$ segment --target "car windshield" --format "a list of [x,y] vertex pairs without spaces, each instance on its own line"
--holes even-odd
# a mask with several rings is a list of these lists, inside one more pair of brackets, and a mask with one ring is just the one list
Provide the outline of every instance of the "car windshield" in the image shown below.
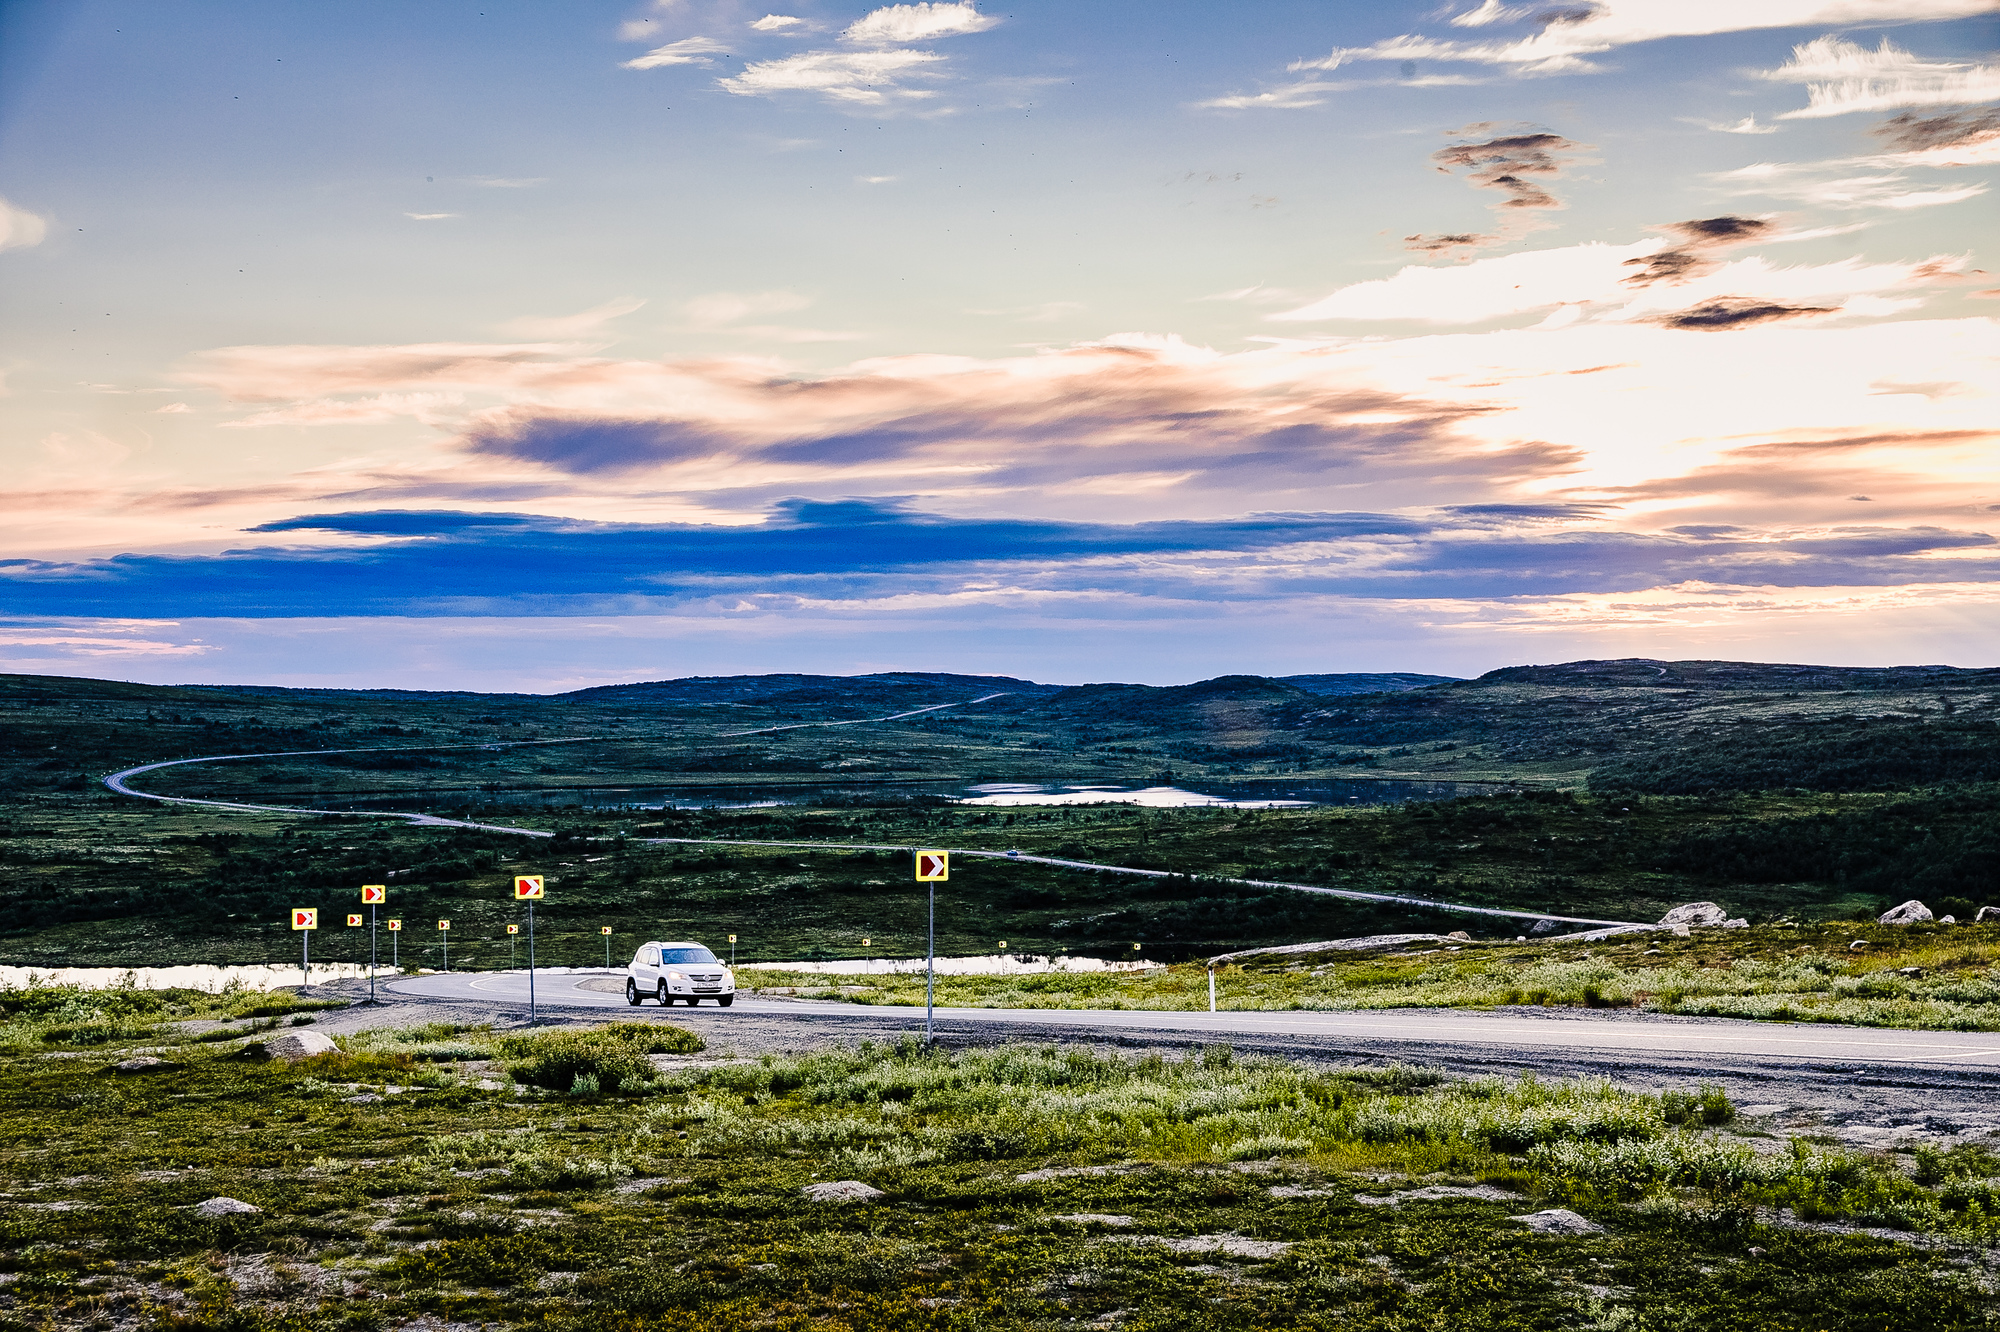
[[704,947],[661,948],[662,965],[683,964],[710,964],[718,961],[714,954]]

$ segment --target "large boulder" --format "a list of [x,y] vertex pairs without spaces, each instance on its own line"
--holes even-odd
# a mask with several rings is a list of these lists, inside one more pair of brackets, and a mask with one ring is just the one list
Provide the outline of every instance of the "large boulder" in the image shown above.
[[859,1181],[848,1180],[816,1183],[807,1186],[801,1191],[809,1201],[839,1204],[859,1202],[869,1202],[885,1196],[884,1192]]
[[1569,1209],[1549,1209],[1544,1211],[1508,1218],[1521,1222],[1534,1231],[1547,1234],[1578,1235],[1601,1233],[1603,1228]]
[[197,1205],[194,1210],[202,1217],[213,1218],[235,1214],[256,1214],[262,1210],[251,1204],[225,1196],[219,1196],[207,1200]]
[[112,1066],[111,1071],[116,1075],[137,1075],[167,1070],[178,1066],[156,1056],[146,1055],[139,1055],[120,1062]]
[[1907,925],[1933,921],[1933,914],[1921,901],[1911,900],[1893,908],[1878,917],[1878,925]]
[[1984,922],[1990,919],[2000,920],[2000,907],[1992,906],[1981,906],[1974,917],[1974,923]]
[[1669,910],[1660,920],[1659,925],[1670,927],[1714,927],[1724,925],[1728,919],[1726,911],[1713,901],[1703,901],[1679,905]]
[[292,1030],[263,1042],[264,1057],[291,1062],[336,1051],[339,1047],[332,1039],[320,1033],[307,1030]]

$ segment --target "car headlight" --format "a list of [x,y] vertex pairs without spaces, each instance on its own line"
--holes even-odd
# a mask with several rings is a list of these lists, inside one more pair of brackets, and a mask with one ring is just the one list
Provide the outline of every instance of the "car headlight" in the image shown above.
[[666,974],[669,979],[676,980],[684,980],[685,978],[682,974],[676,971],[668,971]]

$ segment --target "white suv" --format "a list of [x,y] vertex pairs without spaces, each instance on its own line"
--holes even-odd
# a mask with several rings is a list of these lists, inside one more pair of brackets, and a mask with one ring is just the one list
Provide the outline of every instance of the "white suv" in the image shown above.
[[637,1006],[646,998],[653,997],[664,1007],[680,1001],[694,1007],[704,997],[713,997],[720,1006],[727,1007],[733,1003],[735,987],[733,973],[707,948],[699,943],[650,941],[639,947],[627,969],[626,999],[629,1005]]

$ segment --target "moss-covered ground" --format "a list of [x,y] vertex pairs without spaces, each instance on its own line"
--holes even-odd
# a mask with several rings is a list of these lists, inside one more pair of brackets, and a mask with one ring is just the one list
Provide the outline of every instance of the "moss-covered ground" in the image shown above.
[[[1736,1133],[1728,1100],[1712,1088],[1643,1096],[1597,1082],[1457,1081],[1421,1068],[1320,1069],[1196,1048],[1164,1059],[1022,1045],[934,1054],[911,1044],[748,1059],[698,1051],[694,1036],[662,1023],[541,1034],[429,1027],[352,1034],[337,1052],[292,1064],[254,1061],[216,1027],[312,1017],[276,998],[112,993],[10,993],[0,1043],[0,1325],[17,1328],[368,1329],[413,1326],[811,1330],[956,1328],[1714,1329],[1723,1332],[1939,1332],[1995,1326],[1992,1250],[2000,1235],[1999,1159],[1973,1146],[1899,1157]],[[1582,1234],[1541,1233],[1514,1218],[1562,1206],[1586,1219]],[[868,1202],[812,1202],[810,1186],[853,1179],[882,1192]],[[115,1072],[142,1044],[165,1063],[147,1072]],[[204,1216],[198,1205],[221,1196],[260,1210]]]

